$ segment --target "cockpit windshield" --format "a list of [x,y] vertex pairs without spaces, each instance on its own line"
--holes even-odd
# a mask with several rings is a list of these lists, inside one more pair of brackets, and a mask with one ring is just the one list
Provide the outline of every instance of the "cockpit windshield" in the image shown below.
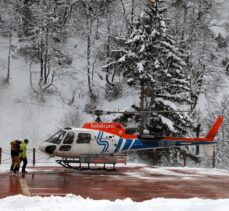
[[65,131],[61,130],[59,131],[52,136],[48,139],[45,141],[47,142],[55,144],[60,144],[62,140],[66,133]]

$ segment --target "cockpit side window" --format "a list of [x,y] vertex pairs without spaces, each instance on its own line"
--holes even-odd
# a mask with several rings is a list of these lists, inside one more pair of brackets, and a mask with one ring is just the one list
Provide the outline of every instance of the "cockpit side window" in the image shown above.
[[61,145],[59,149],[59,151],[70,151],[71,149],[71,145]]
[[79,133],[78,136],[77,143],[83,143],[81,144],[86,143],[90,143],[91,139],[91,134],[89,133]]
[[69,133],[71,132],[67,133],[67,134],[63,142],[63,144],[72,144],[74,139],[74,133]]
[[48,139],[45,141],[47,142],[55,144],[60,144],[62,140],[66,133],[65,131],[61,130],[59,131],[52,136]]

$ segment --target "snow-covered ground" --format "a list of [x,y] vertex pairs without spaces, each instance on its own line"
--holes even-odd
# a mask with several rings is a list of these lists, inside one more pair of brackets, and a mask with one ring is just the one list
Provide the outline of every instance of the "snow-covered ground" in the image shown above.
[[212,211],[228,211],[229,207],[229,199],[212,200],[195,198],[189,199],[170,199],[158,198],[149,200],[142,202],[135,202],[130,199],[126,199],[122,200],[117,199],[116,201],[100,200],[85,199],[79,196],[71,195],[71,194],[64,197],[55,196],[47,197],[41,197],[37,196],[33,197],[28,197],[20,195],[8,197],[0,200],[0,210],[3,211],[54,211],[71,211],[75,210],[80,211],[92,211],[96,210],[103,211],[115,211],[119,210],[132,211],[172,211],[201,211],[205,210]]

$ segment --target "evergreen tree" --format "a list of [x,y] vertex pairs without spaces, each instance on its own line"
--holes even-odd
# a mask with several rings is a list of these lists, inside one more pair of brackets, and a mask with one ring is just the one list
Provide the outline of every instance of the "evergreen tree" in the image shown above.
[[[166,10],[163,6],[162,2],[153,1],[140,16],[133,27],[133,32],[122,47],[121,49],[114,51],[119,53],[118,59],[103,67],[107,69],[118,68],[123,71],[123,74],[129,85],[141,89],[141,107],[136,106],[138,110],[151,110],[164,111],[160,112],[154,113],[148,118],[148,122],[144,122],[145,126],[155,135],[182,135],[186,133],[191,121],[187,114],[175,112],[177,110],[181,110],[190,103],[189,96],[190,88],[189,90],[188,75],[185,71],[186,62],[184,62],[185,52],[178,48],[174,39],[171,35],[167,33],[166,22],[163,18],[165,15]],[[146,90],[151,90],[150,98],[150,102],[147,108],[144,102],[143,95]]]

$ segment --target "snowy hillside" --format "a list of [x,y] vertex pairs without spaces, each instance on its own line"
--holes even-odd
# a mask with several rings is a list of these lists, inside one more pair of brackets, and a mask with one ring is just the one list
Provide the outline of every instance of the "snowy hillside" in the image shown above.
[[[30,66],[30,62],[28,58],[23,57],[17,50],[28,41],[20,42],[17,33],[13,33],[12,40],[12,52],[10,68],[11,70],[9,83],[4,83],[7,73],[8,62],[9,40],[8,36],[0,35],[0,80],[1,85],[0,94],[0,133],[1,147],[8,149],[10,140],[17,138],[28,138],[30,141],[30,147],[36,147],[58,128],[72,125],[76,126],[80,126],[86,121],[94,120],[94,117],[84,112],[85,108],[90,102],[88,87],[87,62],[87,33],[86,26],[82,26],[83,20],[76,15],[75,17],[80,19],[73,20],[68,30],[69,34],[66,40],[61,46],[72,58],[72,65],[57,67],[59,68],[52,87],[44,97],[36,94],[32,91],[30,83],[30,67],[33,71],[33,80],[38,82],[39,74],[39,64],[34,63]],[[91,67],[93,67],[92,85],[96,96],[96,104],[97,108],[107,110],[130,109],[131,105],[135,104],[139,105],[139,100],[140,90],[123,83],[122,91],[122,95],[113,100],[107,99],[106,92],[106,74],[102,69],[103,65],[107,63],[104,53],[106,48],[107,34],[113,33],[111,37],[121,34],[123,38],[127,30],[125,24],[132,21],[131,12],[131,1],[125,0],[123,4],[115,3],[111,6],[117,9],[110,12],[112,18],[106,14],[101,16],[98,29],[100,37],[96,38],[94,31],[92,32],[91,63]],[[207,124],[205,124],[203,129],[208,128],[216,113],[223,110],[221,102],[228,93],[228,88],[229,80],[225,75],[221,60],[227,56],[228,48],[212,50],[217,58],[216,66],[211,67],[211,76],[207,75],[204,80],[209,81],[209,84],[204,84],[204,91],[199,95],[198,104],[196,108],[207,116]],[[225,37],[228,36],[228,17],[229,2],[226,0],[214,1],[209,28],[214,32],[215,38],[219,32]],[[133,11],[137,18],[146,4],[140,1],[135,1],[136,5]],[[102,120],[110,120],[116,116],[104,116]],[[123,76],[120,74],[115,80],[122,82]],[[107,32],[109,26],[105,25],[111,21],[111,32]],[[222,82],[212,76],[220,75]],[[124,12],[123,18],[116,11]],[[213,87],[212,81],[217,81],[216,87]],[[203,114],[201,122],[205,122],[206,120]],[[212,43],[211,45],[213,49],[218,44]],[[93,31],[97,23],[94,20]],[[70,123],[70,118],[74,119],[74,123]],[[78,24],[76,28],[72,29],[75,24]],[[74,0],[69,2],[74,4]],[[208,96],[213,96],[211,100]],[[198,57],[198,53],[194,52]],[[212,116],[208,114],[211,112]]]
[[216,34],[221,33],[224,37],[228,36],[229,31],[228,28],[228,21],[229,13],[228,15],[229,2],[226,0],[217,0],[219,1],[215,1],[215,7],[216,13],[212,16],[214,17],[211,23],[212,27],[211,28]]
[[[30,147],[35,147],[52,133],[60,127],[64,127],[64,117],[72,108],[66,104],[71,100],[73,89],[75,91],[77,110],[79,110],[80,120],[79,124],[74,126],[81,126],[85,121],[94,120],[92,115],[86,115],[84,111],[84,106],[89,100],[88,98],[87,77],[85,69],[85,59],[81,57],[85,54],[85,39],[71,38],[68,42],[68,49],[71,53],[73,57],[73,62],[72,66],[65,70],[67,75],[56,80],[55,87],[59,93],[46,97],[45,102],[39,102],[39,98],[35,97],[30,88],[29,79],[29,64],[20,56],[11,60],[11,73],[10,84],[6,84],[2,82],[0,93],[1,104],[0,105],[0,115],[4,121],[1,121],[0,126],[1,131],[0,136],[2,146],[7,148],[10,140],[17,138],[27,138],[32,141]],[[99,104],[103,105],[103,109],[113,109],[113,110],[129,108],[137,100],[133,97],[135,91],[127,87],[126,86],[123,99],[119,99],[112,103],[103,98],[105,82],[98,77],[98,71],[101,76],[101,66],[97,68],[95,76],[95,84],[100,101]],[[0,56],[1,64],[1,75],[5,76],[7,67],[8,43],[8,38],[0,37],[1,52]],[[13,39],[13,44],[18,45],[17,40]],[[77,44],[77,48],[72,47]]]

